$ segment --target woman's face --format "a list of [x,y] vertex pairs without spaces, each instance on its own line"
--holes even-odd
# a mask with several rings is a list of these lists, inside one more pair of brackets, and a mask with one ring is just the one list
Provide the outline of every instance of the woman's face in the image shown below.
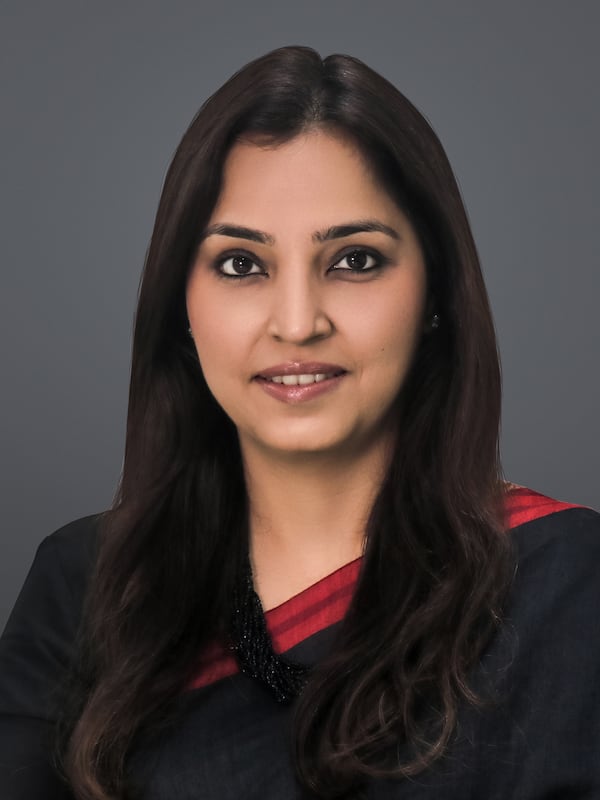
[[226,161],[222,191],[203,236],[186,288],[187,311],[202,370],[210,390],[237,428],[243,453],[254,447],[278,456],[326,452],[347,455],[384,446],[391,432],[389,411],[403,383],[425,325],[426,273],[423,254],[413,228],[391,198],[375,181],[364,159],[352,144],[323,132],[311,132],[278,146],[264,147],[249,143],[236,143]]

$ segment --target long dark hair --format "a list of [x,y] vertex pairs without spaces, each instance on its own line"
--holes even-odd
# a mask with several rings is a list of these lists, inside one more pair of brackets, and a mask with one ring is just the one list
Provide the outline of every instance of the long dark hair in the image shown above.
[[[190,678],[200,652],[213,640],[227,637],[232,598],[247,545],[247,499],[236,430],[209,392],[187,330],[185,287],[200,237],[219,195],[225,158],[239,138],[280,143],[316,126],[354,141],[380,182],[412,222],[425,254],[430,295],[441,324],[435,333],[424,335],[402,390],[402,418],[391,463],[369,518],[365,556],[354,596],[332,655],[314,671],[294,710],[293,756],[299,781],[322,798],[338,797],[370,775],[414,775],[443,753],[455,728],[459,702],[477,702],[467,677],[497,625],[509,577],[510,556],[502,518],[502,484],[499,464],[500,370],[492,318],[474,244],[457,184],[440,142],[425,119],[397,89],[357,59],[343,55],[321,56],[306,47],[283,47],[242,68],[204,104],[186,132],[167,173],[141,283],[135,325],[124,468],[113,506],[100,519],[100,551],[84,617],[73,718],[68,723],[63,765],[78,798],[102,800],[123,795],[127,757],[138,734],[165,717]],[[405,756],[390,763],[383,754],[403,743]]]

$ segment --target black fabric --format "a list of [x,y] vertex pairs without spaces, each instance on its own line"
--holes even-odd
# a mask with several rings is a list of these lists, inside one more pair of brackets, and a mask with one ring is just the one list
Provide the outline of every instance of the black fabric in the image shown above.
[[[505,800],[593,800],[600,796],[600,514],[578,507],[554,513],[512,530],[518,550],[518,568],[503,629],[490,645],[473,677],[478,687],[493,686],[498,703],[484,710],[462,709],[457,734],[445,758],[436,767],[409,781],[375,781],[366,788],[371,800]],[[68,667],[86,584],[95,554],[95,517],[87,517],[64,527],[43,541],[0,642],[0,799],[5,800],[73,800],[50,764],[52,725],[60,701],[56,691]],[[130,797],[142,800],[284,800],[302,797],[293,775],[287,748],[290,709],[275,702],[270,693],[254,680],[240,673],[182,696],[174,723],[153,739],[141,738],[130,760]],[[334,632],[327,628],[286,653],[300,663],[315,663],[329,647]]]

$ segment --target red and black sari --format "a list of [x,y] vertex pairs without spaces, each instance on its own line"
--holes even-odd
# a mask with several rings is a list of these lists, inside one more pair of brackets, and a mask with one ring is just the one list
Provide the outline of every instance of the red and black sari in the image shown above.
[[[457,733],[445,757],[424,773],[409,780],[371,782],[363,795],[374,800],[591,800],[600,798],[600,515],[593,510],[555,501],[519,486],[507,493],[507,520],[519,559],[502,629],[487,648],[473,678],[492,686],[500,702],[483,710],[461,708]],[[265,687],[240,672],[231,653],[217,649],[206,655],[195,679],[182,697],[173,722],[152,740],[141,739],[129,760],[130,797],[145,800],[290,800],[303,797],[294,775],[288,751],[289,707],[277,703]],[[68,667],[86,584],[95,533],[93,516],[70,523],[43,541],[0,643],[0,799],[8,800],[73,800],[49,764],[49,750],[56,710],[52,706],[52,689]],[[359,558],[265,614],[275,651],[309,667],[319,661],[332,645],[336,630],[349,605],[360,568]]]

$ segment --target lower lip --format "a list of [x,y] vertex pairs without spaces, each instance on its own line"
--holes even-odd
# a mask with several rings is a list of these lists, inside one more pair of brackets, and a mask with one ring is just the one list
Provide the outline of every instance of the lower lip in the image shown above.
[[317,382],[305,385],[289,385],[277,383],[259,377],[255,379],[259,386],[269,395],[280,401],[291,404],[299,404],[316,398],[337,388],[347,373],[342,374]]

